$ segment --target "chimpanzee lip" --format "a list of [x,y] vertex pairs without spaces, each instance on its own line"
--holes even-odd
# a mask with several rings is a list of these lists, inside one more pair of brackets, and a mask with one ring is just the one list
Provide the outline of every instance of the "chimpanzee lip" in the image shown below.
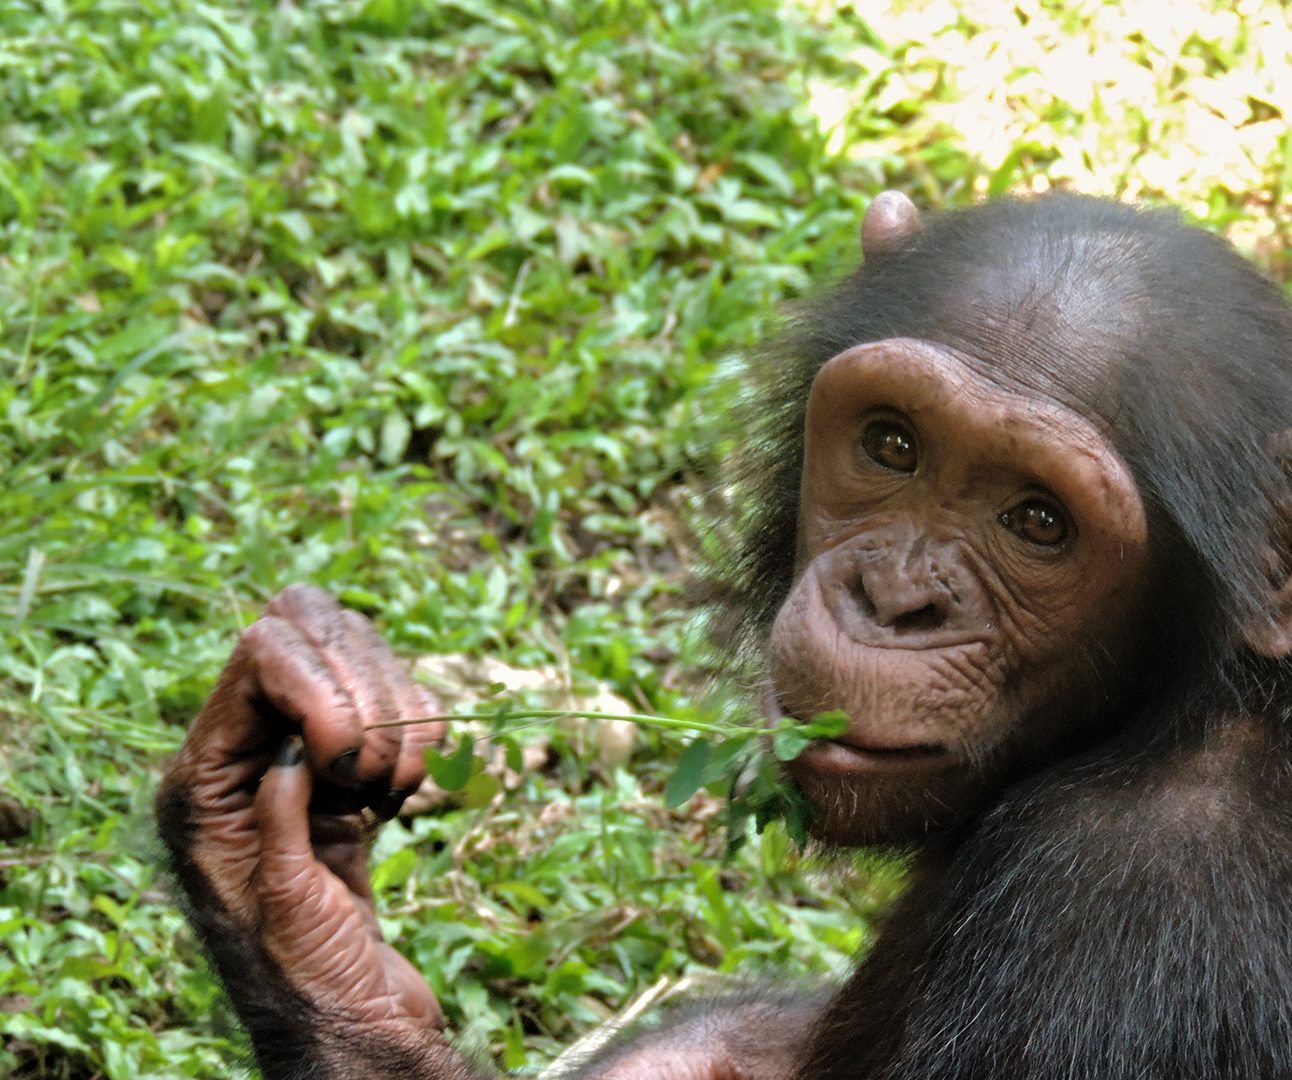
[[[918,742],[891,744],[870,741],[845,733],[837,738],[813,740],[791,763],[791,771],[805,770],[820,776],[857,776],[870,774],[899,773],[944,768],[953,763],[954,755],[944,745],[928,742]],[[774,687],[768,685],[763,698],[764,712],[770,726],[775,726],[785,715]]]
[[815,740],[806,747],[792,764],[792,768],[809,770],[814,775],[840,777],[923,772],[948,766],[952,763],[952,755],[945,748],[932,744],[914,744],[895,746],[878,746],[841,738],[829,740]]
[[939,756],[948,752],[941,745],[932,743],[916,743],[897,745],[875,745],[843,736],[832,741],[856,753],[869,754],[906,758],[913,758]]

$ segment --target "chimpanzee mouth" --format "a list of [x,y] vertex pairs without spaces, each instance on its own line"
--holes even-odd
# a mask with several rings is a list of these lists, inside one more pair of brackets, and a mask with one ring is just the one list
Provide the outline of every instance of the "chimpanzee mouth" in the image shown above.
[[[846,733],[835,738],[814,740],[789,764],[792,772],[803,770],[817,776],[843,777],[920,772],[946,769],[955,763],[955,755],[944,745],[927,742],[887,742]],[[774,688],[769,686],[763,696],[763,709],[769,725],[774,727],[786,717]]]
[[864,744],[842,738],[831,740],[817,740],[808,745],[792,764],[819,776],[847,777],[886,774],[902,774],[948,768],[953,762],[953,756],[944,748],[934,744],[885,745]]

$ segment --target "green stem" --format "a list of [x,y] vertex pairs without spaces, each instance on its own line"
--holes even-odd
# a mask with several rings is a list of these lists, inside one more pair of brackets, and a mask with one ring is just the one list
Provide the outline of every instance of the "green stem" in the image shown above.
[[642,725],[670,729],[690,730],[728,737],[751,734],[750,729],[736,725],[687,720],[646,714],[625,714],[596,711],[561,709],[507,709],[494,712],[468,712],[381,722],[368,726],[372,728],[396,728],[426,723],[480,720],[484,721],[579,718],[594,720],[623,720]]

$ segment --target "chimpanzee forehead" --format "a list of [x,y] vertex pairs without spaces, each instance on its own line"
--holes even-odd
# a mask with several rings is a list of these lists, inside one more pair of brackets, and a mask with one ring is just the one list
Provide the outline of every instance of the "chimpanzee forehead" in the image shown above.
[[959,359],[979,375],[1009,390],[1056,402],[1105,427],[1113,423],[1122,371],[1144,314],[1134,292],[1098,265],[1097,253],[1040,251],[1021,265],[985,265],[972,277],[949,288],[925,336],[953,348]]
[[[971,363],[982,376],[1010,389],[1057,402],[1107,425],[1116,419],[1125,397],[1125,383],[1148,353],[1141,346],[1147,337],[1166,345],[1161,308],[1176,296],[1163,285],[1174,249],[1139,229],[1143,221],[1122,207],[1063,199],[1043,204],[993,207],[937,221],[897,255],[862,267],[856,312],[884,312],[882,319],[858,314],[854,341],[906,336],[946,344]],[[1169,236],[1190,231],[1173,228]]]
[[857,439],[878,412],[894,411],[912,422],[930,461],[922,479],[961,500],[977,497],[997,483],[1012,488],[1024,481],[1045,488],[1065,502],[1111,550],[1126,544],[1143,544],[1146,534],[1144,509],[1133,474],[1099,423],[1082,412],[1030,392],[1019,393],[982,374],[955,351],[935,342],[897,337],[850,348],[832,358],[817,373],[808,401],[802,495],[805,507],[824,508],[843,503],[852,515],[855,497],[844,478],[855,476]]
[[1001,379],[998,367],[939,342],[907,337],[897,337],[852,347],[832,358],[818,373],[809,401],[808,426],[820,418],[823,430],[840,430],[857,411],[884,405],[912,415],[958,414],[971,417],[970,427],[980,428],[985,438],[1004,426],[1020,436],[1027,432],[1043,441],[1058,435],[1104,450],[1109,440],[1100,419],[1063,401],[1064,392],[1040,392],[1014,379]]

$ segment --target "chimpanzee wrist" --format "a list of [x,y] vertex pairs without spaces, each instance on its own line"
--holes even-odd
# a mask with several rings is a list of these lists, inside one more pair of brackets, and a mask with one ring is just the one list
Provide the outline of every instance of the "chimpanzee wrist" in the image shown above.
[[245,1015],[243,1019],[251,1031],[256,1060],[264,1080],[464,1080],[471,1076],[439,1033],[397,1024],[361,1024],[350,1018],[313,1012],[312,1017],[293,1006],[280,1015],[276,1023],[267,1017],[254,1030]]

